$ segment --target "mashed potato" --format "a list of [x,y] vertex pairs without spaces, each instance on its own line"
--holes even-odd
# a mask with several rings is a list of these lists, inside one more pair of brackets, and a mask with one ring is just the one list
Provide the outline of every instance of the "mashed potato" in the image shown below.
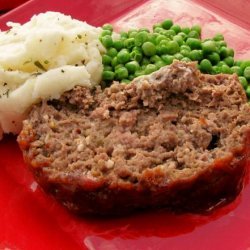
[[60,13],[52,12],[48,12],[33,16],[31,20],[23,25],[16,23],[8,23],[10,30],[0,33],[0,139],[3,133],[18,133],[22,126],[22,122],[32,104],[36,103],[43,99],[59,98],[62,93],[73,88],[76,85],[88,86],[91,87],[100,83],[102,71],[102,60],[101,55],[105,49],[99,41],[99,36],[102,29],[91,26],[86,23],[71,18]]

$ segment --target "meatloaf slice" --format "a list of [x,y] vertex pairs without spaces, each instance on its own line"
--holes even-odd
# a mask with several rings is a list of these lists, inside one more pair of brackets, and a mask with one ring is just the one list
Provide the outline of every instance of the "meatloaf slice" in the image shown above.
[[201,211],[222,202],[232,200],[241,190],[246,169],[246,162],[249,156],[250,106],[236,75],[219,74],[214,76],[202,74],[198,71],[195,64],[176,61],[171,65],[163,68],[153,74],[135,79],[131,84],[115,84],[103,90],[99,88],[91,89],[77,87],[66,93],[58,100],[49,100],[34,106],[27,120],[25,120],[18,141],[26,162],[29,166],[37,181],[47,192],[51,193],[69,209],[77,213],[117,214],[143,208],[162,207],[185,211]]

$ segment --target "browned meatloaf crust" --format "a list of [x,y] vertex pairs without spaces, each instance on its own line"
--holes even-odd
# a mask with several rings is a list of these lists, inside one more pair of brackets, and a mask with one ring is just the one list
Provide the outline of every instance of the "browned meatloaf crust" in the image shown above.
[[137,78],[130,84],[115,84],[103,90],[97,88],[92,90],[78,86],[66,93],[58,100],[47,101],[33,107],[28,119],[24,122],[23,129],[18,138],[25,159],[38,182],[47,192],[51,193],[69,209],[77,213],[115,214],[143,208],[164,207],[179,210],[192,210],[206,209],[222,201],[233,199],[242,188],[242,180],[246,170],[245,164],[248,157],[249,147],[249,136],[250,106],[236,75],[218,75],[214,76],[201,74],[196,68],[195,64],[175,61],[171,66],[167,66],[149,76]]

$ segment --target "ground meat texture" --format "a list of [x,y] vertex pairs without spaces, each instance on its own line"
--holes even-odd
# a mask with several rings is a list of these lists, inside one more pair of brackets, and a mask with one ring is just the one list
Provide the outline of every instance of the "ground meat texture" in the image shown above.
[[205,75],[198,71],[195,64],[175,61],[172,65],[165,67],[150,75],[137,78],[130,85],[116,83],[103,90],[99,88],[91,89],[77,87],[66,93],[58,100],[45,101],[33,107],[28,119],[24,121],[23,129],[18,138],[19,145],[23,152],[24,158],[38,182],[47,192],[51,193],[69,209],[75,213],[118,214],[145,208],[165,207],[179,211],[201,211],[224,201],[232,200],[241,190],[249,153],[250,107],[236,75]]

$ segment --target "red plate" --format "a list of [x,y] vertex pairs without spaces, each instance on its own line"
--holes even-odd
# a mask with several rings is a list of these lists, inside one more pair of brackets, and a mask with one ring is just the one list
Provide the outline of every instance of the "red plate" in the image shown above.
[[[250,185],[246,184],[241,194],[236,201],[222,208],[218,209],[210,215],[174,215],[164,212],[149,212],[118,219],[78,218],[70,214],[51,197],[45,194],[36,184],[33,178],[24,165],[21,154],[14,137],[7,136],[0,143],[0,249],[42,250],[69,249],[98,249],[103,250],[132,249],[208,250],[250,250]],[[250,5],[248,0],[228,1],[220,1],[156,0],[149,1],[137,0],[132,1],[120,0],[113,1],[107,0],[98,1],[92,0],[62,0],[58,1],[42,0],[33,0],[0,18],[0,28],[5,29],[5,21],[16,21],[23,22],[28,20],[33,14],[49,10],[59,11],[95,25],[100,25],[106,22],[112,22],[118,30],[134,27],[149,26],[156,22],[168,17],[182,25],[189,26],[193,24],[202,24],[204,36],[212,36],[218,31],[224,33],[229,46],[235,49],[237,58],[250,58],[250,22],[248,16],[250,12]]]

